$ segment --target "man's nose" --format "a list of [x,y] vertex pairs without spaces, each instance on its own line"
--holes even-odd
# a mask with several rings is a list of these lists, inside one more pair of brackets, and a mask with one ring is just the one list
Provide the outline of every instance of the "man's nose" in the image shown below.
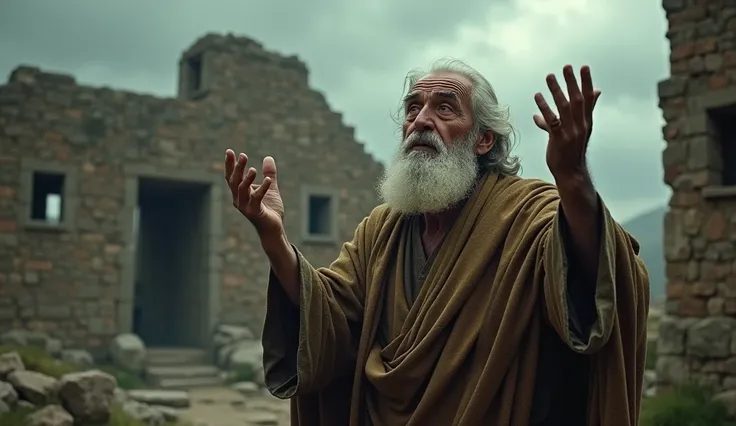
[[417,116],[415,120],[415,130],[420,131],[434,131],[435,127],[434,122],[428,112],[426,106]]

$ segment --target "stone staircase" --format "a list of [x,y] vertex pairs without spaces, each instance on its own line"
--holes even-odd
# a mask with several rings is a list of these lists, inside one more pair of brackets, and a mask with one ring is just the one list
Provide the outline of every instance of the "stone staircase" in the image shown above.
[[187,389],[201,387],[219,386],[223,384],[223,380],[217,367],[211,364],[206,351],[202,349],[192,348],[148,348],[147,353],[146,378],[150,385],[164,389]]

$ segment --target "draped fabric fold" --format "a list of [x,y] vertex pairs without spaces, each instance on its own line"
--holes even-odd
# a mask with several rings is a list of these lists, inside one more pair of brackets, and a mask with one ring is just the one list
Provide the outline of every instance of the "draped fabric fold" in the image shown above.
[[353,240],[345,244],[337,260],[329,267],[314,269],[298,251],[301,284],[300,307],[292,305],[274,275],[270,279],[263,339],[267,388],[276,396],[292,399],[292,424],[300,426],[422,426],[471,425],[528,426],[535,387],[542,325],[550,325],[572,351],[589,354],[591,361],[588,410],[589,426],[637,425],[644,364],[649,283],[646,270],[637,254],[639,245],[612,218],[603,205],[601,216],[602,239],[597,283],[584,283],[595,287],[595,319],[585,342],[572,335],[568,302],[568,263],[564,228],[559,211],[559,196],[554,186],[541,181],[490,174],[470,198],[436,253],[416,300],[406,301],[404,262],[410,219],[379,205],[358,227]]

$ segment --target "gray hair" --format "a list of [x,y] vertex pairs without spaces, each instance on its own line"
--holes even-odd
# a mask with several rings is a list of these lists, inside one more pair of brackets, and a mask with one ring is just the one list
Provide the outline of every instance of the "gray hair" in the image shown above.
[[[493,147],[489,152],[478,157],[478,167],[481,172],[497,171],[501,174],[510,176],[517,175],[521,169],[519,157],[511,155],[516,132],[510,122],[509,115],[509,108],[500,105],[494,90],[492,86],[484,76],[461,60],[453,59],[440,59],[433,63],[428,71],[416,69],[409,72],[405,78],[404,89],[405,94],[421,79],[429,75],[441,73],[449,73],[459,75],[470,80],[472,84],[471,91],[471,105],[474,122],[473,133],[478,135],[490,130],[494,135],[495,139]],[[402,104],[397,115],[397,123],[403,122],[405,118],[404,106]]]

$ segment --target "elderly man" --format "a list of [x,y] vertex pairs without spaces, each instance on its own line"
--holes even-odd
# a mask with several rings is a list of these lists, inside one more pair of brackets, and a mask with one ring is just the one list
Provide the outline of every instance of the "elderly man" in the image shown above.
[[586,164],[586,150],[592,127],[593,109],[600,92],[594,89],[589,68],[582,67],[580,87],[571,66],[563,68],[567,96],[552,74],[546,80],[560,116],[556,115],[539,92],[534,96],[541,113],[533,121],[549,134],[546,161],[557,185],[518,177],[519,161],[510,154],[512,128],[487,79],[459,61],[441,61],[426,72],[410,73],[402,109],[403,138],[393,163],[388,167],[378,189],[385,202],[360,223],[353,238],[329,267],[315,269],[288,240],[281,222],[284,215],[274,159],[266,156],[262,165],[263,182],[255,186],[256,169],[246,169],[247,156],[226,151],[226,178],[233,193],[233,203],[254,226],[271,266],[263,344],[267,387],[275,396],[292,399],[292,424],[302,426],[482,426],[566,425],[611,426],[637,425],[640,410],[648,307],[648,274],[638,254],[638,244],[613,219],[595,190]]

